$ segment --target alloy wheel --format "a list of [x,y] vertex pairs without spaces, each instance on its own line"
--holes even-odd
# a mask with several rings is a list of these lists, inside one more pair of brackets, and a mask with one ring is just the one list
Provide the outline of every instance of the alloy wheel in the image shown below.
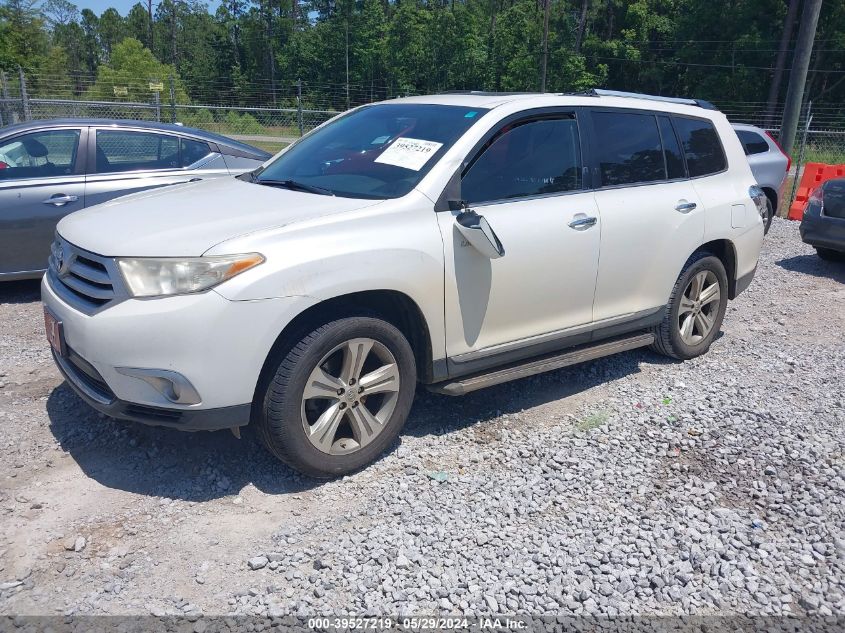
[[395,410],[399,394],[400,380],[398,363],[388,348],[380,342],[370,338],[354,338],[346,341],[335,347],[323,357],[310,374],[303,392],[301,410],[302,421],[307,437],[314,447],[327,454],[338,455],[353,453],[373,441],[381,432]]
[[678,323],[681,339],[688,345],[696,345],[708,336],[713,328],[721,301],[721,292],[718,280],[714,272],[709,270],[703,270],[694,275],[685,289],[681,299],[678,314]]

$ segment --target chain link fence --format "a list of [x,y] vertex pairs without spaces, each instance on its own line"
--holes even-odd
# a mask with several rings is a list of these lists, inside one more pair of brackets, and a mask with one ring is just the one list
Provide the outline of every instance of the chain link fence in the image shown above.
[[[253,82],[246,86],[220,85],[203,85],[193,88],[191,98],[182,82],[175,78],[137,78],[118,76],[67,75],[63,76],[29,75],[20,72],[8,75],[0,72],[0,126],[36,119],[93,117],[97,118],[130,119],[177,123],[219,133],[275,152],[306,132],[352,106],[408,94],[391,91],[389,87],[337,84],[318,84],[306,82]],[[845,164],[845,104],[815,105],[809,103],[802,113],[797,139],[792,153],[793,165],[790,177],[797,181],[806,163]],[[756,125],[778,137],[783,108],[768,109],[765,102],[748,102],[724,101],[715,104],[733,122]]]
[[371,99],[357,87],[348,91],[345,86],[315,87],[308,91],[308,86],[298,82],[284,91],[277,88],[262,93],[252,85],[248,91],[216,91],[217,98],[208,103],[195,103],[188,98],[182,85],[172,78],[162,81],[115,80],[105,84],[92,78],[67,77],[59,78],[0,73],[0,127],[30,120],[64,118],[97,118],[142,120],[182,124],[218,133],[275,151],[344,110],[347,101],[352,105],[384,97],[373,89]]

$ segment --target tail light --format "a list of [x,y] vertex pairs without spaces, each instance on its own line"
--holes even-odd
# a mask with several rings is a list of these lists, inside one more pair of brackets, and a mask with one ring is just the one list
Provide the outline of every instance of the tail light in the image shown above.
[[841,179],[832,179],[827,181],[816,188],[812,192],[808,199],[808,203],[805,209],[805,214],[845,220],[845,178]]
[[783,149],[779,143],[772,135],[770,132],[766,131],[765,134],[772,140],[779,150],[787,159],[787,166],[786,171],[788,172],[791,167],[791,158]]
[[766,221],[768,213],[767,198],[763,190],[757,185],[752,185],[749,189],[749,196],[754,203],[763,222]]

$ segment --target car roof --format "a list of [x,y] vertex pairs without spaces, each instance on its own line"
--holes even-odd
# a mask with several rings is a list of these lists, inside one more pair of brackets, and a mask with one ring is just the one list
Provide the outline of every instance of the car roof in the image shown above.
[[243,152],[251,155],[258,160],[265,160],[271,156],[268,152],[228,137],[204,130],[175,124],[126,119],[84,118],[63,118],[59,119],[40,119],[7,126],[0,129],[0,136],[32,131],[52,127],[89,127],[89,126],[145,129],[156,131],[186,135],[194,137]]
[[468,91],[405,97],[382,101],[381,104],[402,103],[412,103],[446,105],[491,109],[508,104],[524,103],[525,107],[574,106],[604,106],[621,108],[653,110],[710,118],[716,110],[708,102],[700,101],[698,105],[692,100],[674,100],[661,97],[631,93],[610,93],[598,94],[598,92],[582,93],[513,93]]

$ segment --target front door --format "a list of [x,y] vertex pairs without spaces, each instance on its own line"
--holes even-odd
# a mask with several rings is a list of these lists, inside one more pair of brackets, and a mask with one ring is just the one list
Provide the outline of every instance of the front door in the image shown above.
[[600,220],[593,193],[584,189],[578,124],[574,112],[561,112],[505,124],[469,162],[461,180],[461,198],[488,222],[504,248],[504,256],[492,260],[470,245],[455,226],[456,211],[440,211],[438,219],[444,245],[446,273],[446,346],[450,362],[460,365],[521,355],[545,341],[559,339],[592,322],[592,308],[599,254]]
[[57,222],[64,216],[84,207],[84,174],[79,163],[81,159],[80,146],[81,128],[37,131],[20,135],[0,141],[0,275],[40,271],[46,269]]

